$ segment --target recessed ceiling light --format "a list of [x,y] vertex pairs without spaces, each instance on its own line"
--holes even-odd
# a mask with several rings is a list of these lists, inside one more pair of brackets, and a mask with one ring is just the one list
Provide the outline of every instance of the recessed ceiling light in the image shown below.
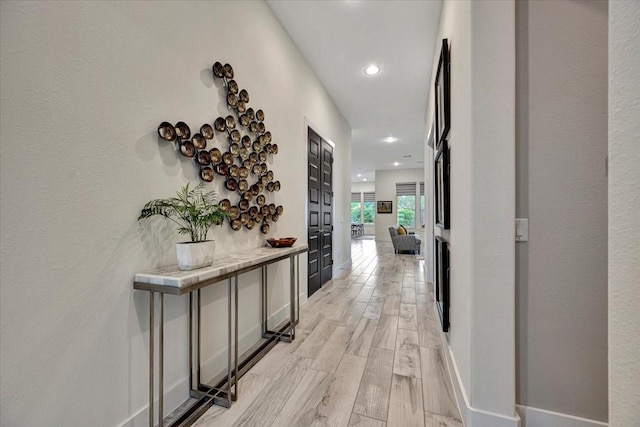
[[379,67],[373,64],[369,64],[364,70],[364,72],[368,75],[375,75],[379,73],[380,69]]
[[382,140],[383,142],[392,143],[397,141],[399,139],[396,137],[390,136],[386,138],[385,138]]
[[395,166],[397,166],[401,163],[397,162],[394,162],[393,165]]
[[363,178],[363,181],[367,181],[367,178]]
[[361,174],[357,174],[357,177],[361,177],[362,175]]

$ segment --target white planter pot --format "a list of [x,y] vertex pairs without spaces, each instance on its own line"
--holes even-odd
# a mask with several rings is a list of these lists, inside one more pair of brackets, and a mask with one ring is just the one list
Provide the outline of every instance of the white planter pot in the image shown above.
[[177,262],[179,270],[192,270],[208,266],[212,264],[214,259],[214,241],[211,240],[204,241],[195,243],[191,242],[177,243],[176,246]]

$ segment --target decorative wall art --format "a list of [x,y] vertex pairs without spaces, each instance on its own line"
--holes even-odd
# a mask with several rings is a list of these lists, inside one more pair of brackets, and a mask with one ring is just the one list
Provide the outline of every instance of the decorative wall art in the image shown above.
[[378,201],[377,204],[377,213],[392,213],[392,201]]
[[[222,200],[218,203],[229,216],[229,222],[232,229],[237,231],[244,227],[250,230],[258,226],[263,234],[268,234],[271,222],[277,222],[283,213],[283,207],[267,202],[272,193],[280,191],[281,185],[267,165],[268,160],[278,153],[278,145],[272,142],[271,132],[266,129],[264,112],[249,107],[249,94],[246,89],[240,89],[234,77],[234,71],[231,65],[215,62],[212,67],[213,77],[221,80],[226,90],[226,104],[230,114],[225,117],[218,117],[212,124],[206,123],[202,125],[197,133],[192,134],[189,126],[183,120],[176,123],[162,122],[158,128],[158,136],[165,141],[174,142],[177,150],[181,155],[193,159],[203,181],[212,182],[216,174],[226,181],[224,187],[230,192],[229,197]],[[215,136],[221,139],[221,148],[213,147]],[[236,203],[230,200],[234,194],[238,195]]]
[[[443,229],[450,229],[450,152],[447,137],[449,133],[451,120],[450,115],[451,108],[450,89],[450,53],[447,39],[443,39],[434,85],[435,101],[435,116],[432,131],[433,137],[429,137],[428,144],[433,147],[436,152],[434,159],[434,195],[435,225]],[[449,332],[450,288],[450,266],[449,245],[443,237],[435,235],[435,299],[443,331]]]
[[439,59],[435,82],[435,98],[436,148],[437,150],[447,136],[450,128],[450,55],[447,38],[442,40],[442,47]]
[[441,145],[434,159],[434,190],[435,222],[438,227],[445,229],[450,229],[450,166],[449,149],[446,139]]
[[449,244],[441,237],[436,235],[435,240],[436,251],[435,249],[435,291],[436,303],[441,322],[442,328],[444,332],[448,332],[450,324],[449,316],[450,302],[450,283]]

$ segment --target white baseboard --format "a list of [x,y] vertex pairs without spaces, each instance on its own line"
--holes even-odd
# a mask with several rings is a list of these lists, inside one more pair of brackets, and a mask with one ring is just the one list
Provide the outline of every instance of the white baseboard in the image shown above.
[[467,426],[467,404],[466,406],[467,399],[466,394],[462,386],[454,356],[450,349],[444,333],[441,333],[443,344],[443,352],[449,376],[449,380],[452,382],[458,410],[459,411],[464,425]]
[[522,420],[522,427],[599,427],[608,426],[608,423],[572,416],[567,414],[554,412],[542,409],[530,407],[523,405],[516,405],[516,408]]
[[521,427],[521,420],[519,416],[512,417],[481,410],[467,405],[467,422],[466,427]]
[[346,262],[339,266],[333,268],[333,275],[336,276],[340,271],[345,269],[352,265],[352,260],[350,257]]
[[[440,335],[444,351],[443,352],[449,378],[453,385],[457,405],[465,427],[521,427],[520,418],[517,414],[513,417],[482,410],[471,406],[459,374],[454,355],[451,350],[445,335],[441,330]],[[436,304],[432,305],[437,319],[438,314]]]
[[607,427],[608,423],[577,417],[570,415],[516,404],[517,417],[510,417],[485,411],[475,408],[470,405],[458,371],[454,356],[443,333],[441,333],[443,348],[447,350],[444,353],[449,375],[454,387],[454,393],[465,427],[582,427]]
[[439,318],[439,314],[435,302],[432,306],[434,314],[438,320],[439,332],[441,340],[441,344],[444,351],[443,352],[446,368],[449,379],[453,385],[453,389],[458,411],[460,414],[464,425],[467,426],[467,417],[466,404],[467,398],[462,386],[455,361],[454,355],[450,350],[447,338],[445,334],[441,329],[441,324]]
[[[165,416],[172,412],[176,408],[182,404],[188,397],[189,383],[188,385],[189,377],[184,377],[171,387],[165,388],[164,395],[164,407]],[[149,406],[147,404],[126,420],[118,427],[149,427],[148,416]],[[155,399],[154,406],[154,411],[157,415],[159,401]]]
[[[186,375],[170,387],[166,387],[164,391],[164,407],[165,417],[188,399],[189,395],[189,377]],[[148,427],[148,413],[149,407],[147,403],[122,423],[118,427]],[[219,372],[226,367],[226,350],[222,350],[215,354],[207,360],[202,362],[202,371],[209,372]],[[238,344],[240,349],[247,349],[254,345],[257,341],[256,337],[260,337],[261,333],[261,325],[258,324],[238,338]],[[289,304],[286,305],[269,317],[269,324],[273,325],[279,323],[287,318],[289,314]],[[154,409],[157,413],[158,403],[157,399],[154,404]],[[307,301],[301,301],[301,306]],[[208,380],[203,378],[204,381]]]

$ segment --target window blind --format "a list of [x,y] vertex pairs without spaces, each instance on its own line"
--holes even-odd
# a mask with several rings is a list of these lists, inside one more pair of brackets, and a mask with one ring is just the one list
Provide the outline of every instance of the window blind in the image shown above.
[[361,193],[357,192],[359,193],[351,193],[351,202],[360,202],[361,200]]
[[420,196],[423,196],[425,194],[424,191],[424,182],[420,182]]
[[363,192],[364,202],[375,202],[375,193],[373,192]]
[[416,184],[415,182],[413,183],[396,183],[396,195],[399,196],[415,196],[416,194]]

